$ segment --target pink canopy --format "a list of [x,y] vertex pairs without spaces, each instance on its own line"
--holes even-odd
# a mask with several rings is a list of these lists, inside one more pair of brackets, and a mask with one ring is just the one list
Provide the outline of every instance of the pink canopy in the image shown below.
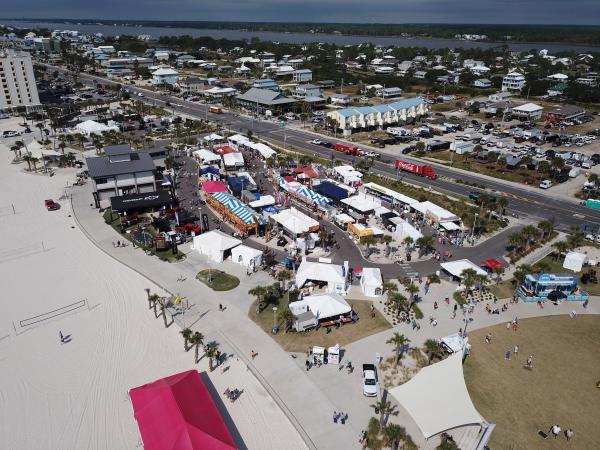
[[131,389],[129,393],[145,450],[235,450],[236,446],[232,437],[208,390],[197,371],[191,370],[158,380],[152,383]]
[[226,185],[222,182],[221,181],[209,180],[210,181],[206,181],[202,182],[202,189],[208,194],[216,193],[217,192],[228,192]]

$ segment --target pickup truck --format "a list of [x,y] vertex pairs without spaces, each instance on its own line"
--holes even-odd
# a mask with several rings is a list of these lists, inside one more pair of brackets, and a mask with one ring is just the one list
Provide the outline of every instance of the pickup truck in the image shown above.
[[363,394],[368,397],[376,397],[378,394],[378,385],[377,370],[374,364],[363,364],[362,369],[362,374]]

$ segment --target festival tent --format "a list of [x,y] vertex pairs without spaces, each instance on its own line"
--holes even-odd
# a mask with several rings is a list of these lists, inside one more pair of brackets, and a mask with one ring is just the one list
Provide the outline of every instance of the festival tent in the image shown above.
[[383,295],[383,281],[380,269],[378,268],[363,268],[361,277],[360,282],[361,288],[364,295],[370,297],[377,297]]
[[407,382],[397,387],[390,389],[389,392],[411,416],[426,439],[442,432],[463,426],[474,425],[487,425],[486,421],[478,412],[472,402],[464,380],[462,361],[463,354],[462,351],[453,354],[441,362],[422,368],[414,377]]
[[393,233],[394,238],[399,241],[402,242],[405,238],[410,237],[414,240],[412,241],[415,242],[424,235],[419,231],[412,225],[399,217],[390,218],[390,222],[395,223],[396,227]]
[[191,370],[158,380],[152,383],[131,389],[129,394],[140,433],[144,450],[201,450],[205,449],[222,450],[233,450],[237,447],[208,389],[197,371]]
[[269,195],[263,195],[258,199],[249,203],[249,205],[253,208],[262,208],[268,206],[274,205],[275,203],[275,199],[273,196]]
[[200,149],[193,152],[192,155],[197,159],[204,163],[211,164],[209,163],[219,162],[220,164],[221,159],[222,158],[218,155],[206,149]]
[[229,144],[236,148],[240,145],[249,145],[250,141],[247,137],[239,134],[235,134],[237,135],[230,136],[228,139]]
[[287,231],[289,235],[294,237],[303,233],[317,230],[319,226],[319,222],[295,208],[291,208],[280,211],[279,213],[271,215],[270,217]]
[[242,241],[222,232],[218,230],[213,230],[202,234],[194,236],[191,248],[198,251],[200,254],[205,255],[212,260],[216,262],[223,262],[228,256],[230,250],[242,243]]
[[210,181],[205,181],[201,183],[202,189],[205,193],[210,194],[216,193],[219,192],[228,192],[227,188],[223,182],[219,181],[209,180]]
[[246,145],[254,150],[258,151],[264,159],[267,159],[275,155],[276,155],[276,150],[275,152],[272,148],[265,144],[261,143],[247,143]]
[[426,217],[432,220],[437,223],[450,222],[455,222],[460,221],[460,218],[453,213],[429,201],[418,203],[410,205],[413,209],[422,213]]
[[262,258],[263,252],[259,250],[253,248],[242,244],[233,248],[231,251],[231,258],[233,262],[237,263],[246,267],[255,268],[259,267],[262,263]]
[[254,224],[256,223],[255,216],[258,214],[239,200],[231,195],[227,193],[223,192],[218,192],[210,196],[215,200],[236,216],[243,222],[248,225]]
[[103,132],[114,131],[119,131],[119,129],[116,125],[108,126],[102,123],[97,122],[92,120],[87,120],[80,123],[75,126],[75,133],[80,133],[86,136],[89,136],[93,134],[101,135]]
[[232,153],[227,153],[222,156],[224,165],[227,168],[233,168],[244,167],[244,156],[240,153],[234,152]]
[[343,180],[344,184],[352,184],[360,182],[363,176],[363,174],[352,167],[354,166],[346,165],[341,166],[333,167],[333,171],[337,173]]
[[300,183],[296,182],[286,182],[282,185],[280,180],[281,187],[285,190],[291,193],[302,197],[310,203],[317,205],[328,205],[330,201],[328,198],[306,187]]
[[503,268],[503,264],[497,260],[495,259],[488,259],[483,261],[482,260],[482,265],[490,270],[502,269]]
[[443,270],[444,270],[454,277],[462,279],[464,270],[470,269],[474,270],[477,274],[485,276],[489,275],[485,271],[478,266],[467,259],[462,259],[454,261],[442,263],[440,264]]
[[563,268],[571,270],[575,272],[580,272],[582,269],[583,263],[584,265],[588,257],[583,253],[571,251],[566,256],[563,263]]
[[328,294],[323,294],[308,296],[298,301],[290,303],[289,307],[293,314],[297,315],[307,311],[307,309],[315,315],[318,320],[330,318],[337,318],[341,315],[350,313],[351,309],[350,305],[338,294],[330,293]]
[[381,200],[374,197],[363,194],[358,194],[341,200],[341,203],[345,204],[352,209],[359,212],[363,214],[368,214],[372,213],[375,209],[381,206]]
[[342,294],[346,294],[346,278],[344,275],[344,270],[341,265],[337,265],[318,262],[314,262],[303,260],[297,270],[295,279],[297,287],[302,288],[308,280],[327,282],[329,294],[334,292]]
[[223,136],[213,133],[203,137],[202,139],[206,141],[212,142],[219,141],[223,140],[224,138]]

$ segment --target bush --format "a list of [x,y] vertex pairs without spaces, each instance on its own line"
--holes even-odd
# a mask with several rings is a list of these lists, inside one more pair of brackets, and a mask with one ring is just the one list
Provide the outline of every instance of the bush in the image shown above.
[[423,313],[419,307],[415,304],[413,304],[412,309],[413,313],[414,311],[415,319],[419,320],[423,319],[424,316]]
[[453,295],[453,299],[460,305],[462,305],[466,303],[466,302],[462,295],[461,296],[461,292],[454,292]]
[[427,276],[428,280],[429,278],[430,283],[434,283],[438,284],[441,283],[440,277],[437,274],[433,273]]

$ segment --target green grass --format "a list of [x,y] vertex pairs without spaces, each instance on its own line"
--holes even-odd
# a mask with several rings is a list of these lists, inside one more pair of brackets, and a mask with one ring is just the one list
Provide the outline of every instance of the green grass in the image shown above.
[[[196,277],[200,281],[215,291],[227,291],[231,290],[235,288],[239,285],[240,281],[238,278],[225,272],[219,270],[213,269],[208,269],[199,272]],[[209,282],[209,275],[211,279]]]
[[508,279],[507,281],[503,281],[498,284],[492,284],[487,287],[498,299],[504,299],[511,298],[514,294],[515,291],[513,281]]

